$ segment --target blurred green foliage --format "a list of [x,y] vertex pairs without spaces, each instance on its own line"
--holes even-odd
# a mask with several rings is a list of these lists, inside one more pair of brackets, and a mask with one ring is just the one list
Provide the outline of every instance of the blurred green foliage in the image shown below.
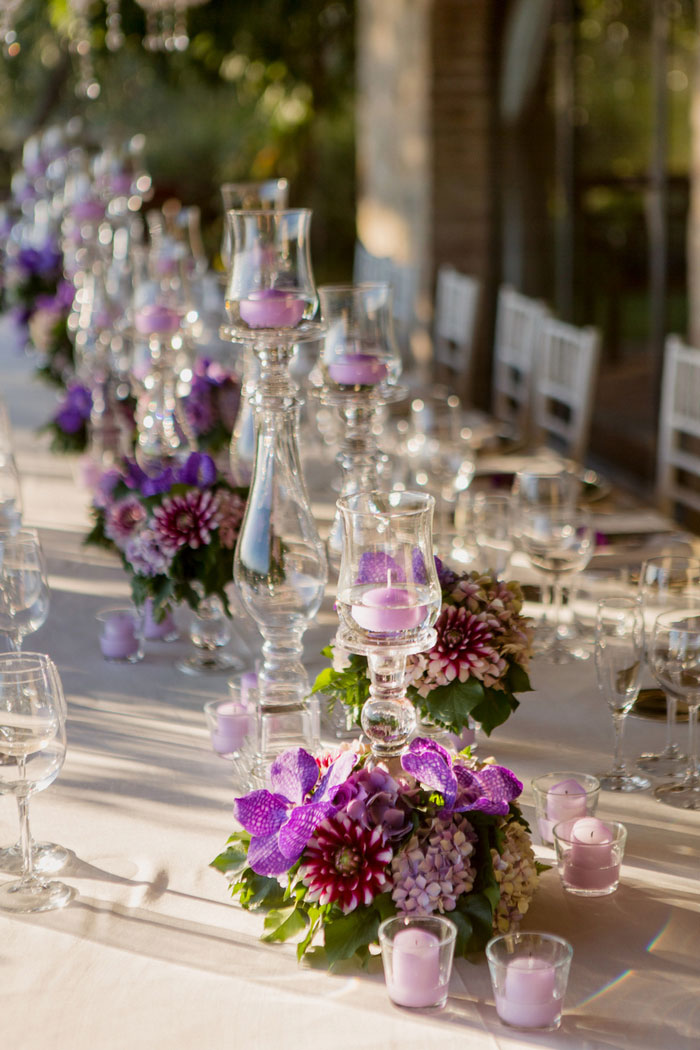
[[336,280],[350,277],[355,233],[354,85],[354,0],[212,0],[187,12],[190,44],[186,51],[154,52],[144,49],[145,14],[134,0],[121,0],[124,45],[113,53],[105,47],[105,4],[96,0],[89,7],[89,36],[99,96],[93,101],[76,96],[79,59],[74,52],[75,36],[67,0],[24,0],[16,24],[19,54],[0,60],[0,176],[7,187],[26,135],[79,114],[84,120],[85,138],[95,145],[123,140],[140,131],[147,136],[146,160],[156,188],[155,204],[172,195],[201,207],[205,243],[211,258],[219,245],[222,216],[219,187],[225,181],[284,176],[291,180],[290,204],[313,208],[314,263],[318,280]]

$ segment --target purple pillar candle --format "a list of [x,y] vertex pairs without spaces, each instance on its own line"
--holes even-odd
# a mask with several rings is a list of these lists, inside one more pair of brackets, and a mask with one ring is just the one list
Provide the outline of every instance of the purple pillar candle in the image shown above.
[[180,317],[177,311],[163,305],[153,304],[143,308],[135,314],[134,322],[136,330],[141,334],[146,335],[154,334],[171,335],[178,331],[180,324]]
[[379,358],[370,354],[360,353],[349,353],[336,358],[327,365],[328,374],[331,380],[340,385],[352,386],[356,385],[371,386],[376,385],[386,378],[388,370],[386,363]]
[[587,817],[576,821],[556,825],[554,831],[557,849],[559,871],[565,888],[575,893],[594,895],[613,892],[619,882],[621,857],[624,850],[625,831],[623,826],[614,821],[609,825],[593,817]]
[[445,993],[440,977],[440,943],[438,937],[430,931],[418,928],[407,928],[396,933],[393,939],[391,972],[387,976],[387,990],[392,1001],[399,1005],[416,1008],[433,1006],[443,998]]
[[107,616],[103,620],[103,628],[99,639],[102,653],[106,660],[128,660],[138,658],[140,644],[133,615],[127,611],[119,611]]
[[145,640],[154,641],[169,641],[174,640],[178,637],[179,633],[170,609],[166,609],[164,617],[159,621],[154,618],[153,613],[153,604],[151,599],[148,599],[145,604],[144,611],[144,625],[143,632]]
[[241,703],[246,710],[254,705],[254,698],[251,694],[257,690],[258,686],[258,674],[254,671],[247,671],[240,674],[240,691]]
[[406,630],[410,630],[419,626],[426,614],[426,606],[418,603],[414,596],[406,589],[391,587],[377,587],[364,591],[362,604],[352,604],[352,617],[361,628],[368,631],[397,633]]
[[210,730],[212,747],[219,755],[226,756],[238,754],[250,729],[250,714],[243,705],[235,701],[221,701],[205,706]]
[[561,1013],[561,1000],[555,997],[555,966],[543,959],[532,956],[520,956],[507,963],[503,992],[496,991],[495,1002],[497,1013],[501,1020],[512,1026],[527,1028],[547,1028],[557,1023]]
[[241,319],[251,328],[289,328],[296,327],[303,317],[307,302],[304,298],[290,291],[271,288],[250,292],[247,298],[240,300],[239,311]]

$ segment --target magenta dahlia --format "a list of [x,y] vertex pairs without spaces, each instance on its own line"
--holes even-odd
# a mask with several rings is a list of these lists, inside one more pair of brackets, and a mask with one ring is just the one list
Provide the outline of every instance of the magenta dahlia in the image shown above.
[[391,862],[393,854],[381,828],[366,829],[354,822],[345,813],[340,812],[322,823],[308,843],[299,870],[300,878],[308,888],[307,899],[322,904],[337,903],[344,913],[349,913],[360,905],[369,905],[376,895],[388,887],[387,865]]
[[144,522],[147,516],[146,511],[136,496],[129,495],[116,501],[106,509],[105,516],[104,531],[106,536],[113,541],[118,548],[123,550],[135,532]]
[[223,547],[227,549],[233,549],[237,540],[245,509],[245,502],[237,493],[221,491],[219,495],[219,501],[217,513],[217,519],[220,541]]
[[163,546],[175,551],[187,546],[196,549],[207,544],[210,539],[212,530],[217,527],[218,500],[215,494],[208,490],[193,489],[183,494],[165,498],[161,506],[153,510],[153,525],[155,533]]
[[421,695],[426,695],[437,686],[448,684],[456,679],[463,683],[473,676],[489,686],[498,681],[506,670],[506,663],[495,648],[492,626],[481,616],[477,616],[464,607],[448,606],[443,609],[435,626],[437,633],[437,641],[430,652],[416,658],[415,666],[410,670],[413,683]]

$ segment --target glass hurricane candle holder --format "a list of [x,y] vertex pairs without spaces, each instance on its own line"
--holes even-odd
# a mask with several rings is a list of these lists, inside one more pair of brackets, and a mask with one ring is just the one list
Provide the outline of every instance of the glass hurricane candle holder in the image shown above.
[[405,749],[416,724],[415,708],[405,695],[406,656],[429,650],[435,642],[436,635],[434,627],[441,606],[441,592],[432,549],[432,519],[435,499],[427,494],[395,491],[384,493],[375,491],[356,494],[338,499],[344,527],[344,541],[338,581],[337,606],[341,625],[337,642],[349,652],[367,656],[371,681],[370,695],[362,710],[361,725],[372,746],[372,762],[397,760]]
[[541,842],[551,846],[554,842],[553,828],[556,824],[571,819],[594,815],[598,805],[600,790],[600,781],[592,775],[578,772],[564,771],[548,773],[534,779],[531,784],[535,808],[536,823]]
[[453,921],[447,917],[436,915],[421,916],[395,916],[382,922],[378,932],[387,989],[390,999],[397,1005],[410,1008],[441,1009],[447,1001],[457,929]]
[[591,816],[561,822],[555,825],[553,831],[557,857],[557,865],[564,889],[573,894],[583,896],[603,896],[613,893],[619,884],[620,870],[625,848],[627,833],[624,825],[615,821],[603,821]]
[[233,238],[232,264],[226,292],[226,308],[231,324],[222,328],[222,337],[251,347],[257,359],[260,373],[254,400],[256,449],[248,502],[235,552],[234,579],[243,604],[263,635],[262,660],[259,676],[259,716],[257,720],[257,749],[251,776],[253,783],[264,781],[267,767],[282,750],[299,745],[313,752],[319,741],[318,702],[309,700],[309,681],[302,661],[304,632],[320,607],[327,577],[325,551],[314,520],[302,474],[298,444],[298,400],[289,369],[299,342],[319,338],[323,326],[312,320],[317,301],[310,260],[309,231],[311,212],[306,209],[228,212]]
[[498,1017],[506,1025],[516,1028],[553,1030],[560,1027],[563,1003],[566,991],[573,949],[565,939],[547,933],[529,932],[504,934],[491,938],[486,947],[486,955],[490,973]]
[[[343,423],[343,440],[336,459],[342,471],[341,497],[355,492],[375,490],[381,488],[381,470],[387,458],[378,448],[374,428],[380,407],[405,397],[405,390],[396,384],[401,368],[400,354],[394,335],[390,285],[383,283],[319,286],[319,296],[325,329],[321,360],[323,383],[320,394],[322,403],[337,409]],[[337,509],[327,543],[329,559],[337,565],[341,556],[343,537],[341,512]]]

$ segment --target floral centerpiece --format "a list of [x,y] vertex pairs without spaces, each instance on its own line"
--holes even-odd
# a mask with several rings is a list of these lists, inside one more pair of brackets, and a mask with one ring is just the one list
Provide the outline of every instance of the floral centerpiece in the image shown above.
[[264,941],[283,941],[295,936],[299,960],[308,952],[322,950],[329,965],[354,956],[363,963],[376,951],[379,922],[392,915],[447,914],[457,925],[456,951],[462,955],[482,950],[494,931],[506,932],[526,913],[539,879],[526,823],[516,802],[523,786],[508,768],[475,761],[465,753],[454,756],[433,739],[416,738],[401,759],[401,768],[395,775],[380,765],[370,769],[360,746],[318,760],[301,748],[283,753],[270,767],[271,790],[257,790],[235,800],[234,814],[243,830],[233,833],[224,852],[211,863],[229,878],[231,893],[245,907],[266,910]]
[[205,358],[197,358],[192,370],[193,374],[189,392],[183,400],[184,413],[196,439],[199,450],[213,454],[228,449],[238,410],[240,398],[240,383],[239,378],[218,363]]
[[[528,667],[532,651],[533,628],[531,622],[522,615],[523,597],[519,583],[502,581],[489,574],[473,571],[459,575],[435,558],[442,591],[442,608],[436,624],[437,639],[431,651],[408,657],[406,675],[408,697],[414,702],[423,720],[457,734],[469,725],[470,718],[481,725],[487,734],[505,721],[518,705],[515,694],[531,690]],[[318,674],[313,691],[327,694],[331,703],[340,701],[353,710],[358,722],[361,709],[370,692],[366,657],[340,652],[331,644],[322,653],[333,663]]]
[[103,546],[117,551],[131,580],[133,600],[138,606],[151,598],[155,619],[169,604],[184,601],[196,612],[202,598],[218,596],[228,614],[229,610],[226,589],[233,577],[233,553],[244,513],[247,490],[233,486],[208,455],[194,451],[181,468],[168,468],[156,477],[147,476],[134,460],[124,460],[119,468],[106,471],[96,481],[92,511],[95,523],[85,542]]

